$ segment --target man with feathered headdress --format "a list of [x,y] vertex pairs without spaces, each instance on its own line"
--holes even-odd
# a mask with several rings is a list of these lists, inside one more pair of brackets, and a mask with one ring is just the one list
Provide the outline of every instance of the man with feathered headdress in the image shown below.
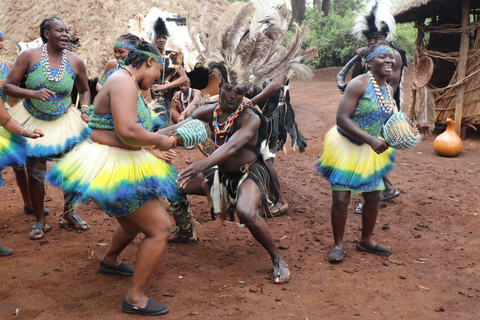
[[258,109],[247,105],[244,97],[249,88],[258,86],[292,69],[296,71],[298,75],[311,76],[312,72],[301,63],[305,53],[300,47],[306,31],[298,29],[295,38],[284,48],[281,43],[285,36],[288,24],[285,13],[286,8],[284,1],[255,0],[248,3],[240,2],[233,3],[220,19],[209,19],[209,21],[218,21],[217,32],[208,36],[204,32],[200,35],[193,34],[191,39],[197,39],[202,43],[197,46],[201,62],[221,78],[219,101],[202,106],[193,113],[192,118],[207,122],[211,130],[211,137],[216,147],[214,152],[203,160],[193,163],[179,174],[178,179],[179,186],[188,194],[205,195],[209,197],[209,202],[213,204],[212,215],[218,214],[231,215],[236,211],[239,221],[248,228],[254,237],[269,253],[273,263],[272,283],[282,284],[289,281],[290,273],[288,266],[274,242],[273,237],[266,223],[258,213],[258,204],[262,203],[261,211],[268,211],[267,199],[271,181],[274,187],[273,194],[278,198],[278,183],[273,177],[263,158],[262,151],[266,144],[267,136],[265,119]]
[[[359,75],[367,72],[367,66],[362,60],[368,47],[379,42],[387,42],[394,50],[394,55],[396,63],[388,80],[388,84],[392,87],[394,94],[394,99],[399,111],[402,103],[401,87],[404,68],[408,66],[407,61],[406,52],[396,46],[391,42],[395,38],[396,26],[395,20],[384,1],[374,0],[367,4],[366,12],[359,15],[356,19],[351,33],[359,40],[366,38],[368,46],[357,49],[356,54],[339,73],[337,77],[337,85],[343,92],[346,86],[345,82],[345,78],[350,68],[353,66],[352,73],[352,79]],[[383,180],[385,185],[385,189],[382,193],[382,200],[388,200],[401,194],[386,175]],[[363,203],[359,203],[354,213],[362,213]]]
[[152,44],[156,45],[160,51],[165,62],[165,66],[162,72],[159,76],[159,80],[151,87],[152,97],[152,101],[149,105],[154,114],[154,131],[171,124],[170,102],[174,94],[174,89],[187,82],[188,78],[183,65],[183,53],[171,50],[166,50],[166,44],[169,36],[169,32],[162,16],[162,11],[157,8],[153,8],[145,17],[146,32],[149,37]]

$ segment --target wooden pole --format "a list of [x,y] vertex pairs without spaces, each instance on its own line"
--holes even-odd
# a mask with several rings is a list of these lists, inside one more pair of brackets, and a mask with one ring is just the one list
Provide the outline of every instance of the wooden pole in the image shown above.
[[[461,41],[459,53],[458,76],[457,81],[461,81],[465,80],[468,55],[469,46],[468,39],[468,32],[469,32],[467,28],[470,22],[470,0],[463,0],[462,5],[462,25],[463,31],[461,37]],[[465,89],[465,85],[463,82],[458,88],[456,101],[455,114],[455,130],[458,135],[461,136],[461,130],[463,115],[464,93]]]
[[[416,47],[414,61],[414,70],[416,70],[416,67],[418,62],[420,58],[421,50],[423,47],[423,45],[424,31],[419,28],[416,29],[418,30],[416,42]],[[413,83],[412,86],[412,97],[409,110],[409,118],[413,120],[415,115],[415,109],[417,101],[417,97],[418,89],[415,83]],[[417,21],[417,26],[423,26],[423,21]]]

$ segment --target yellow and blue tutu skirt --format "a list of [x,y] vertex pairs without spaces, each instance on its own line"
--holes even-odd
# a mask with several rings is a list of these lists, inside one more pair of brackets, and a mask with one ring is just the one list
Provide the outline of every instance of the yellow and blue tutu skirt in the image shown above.
[[44,137],[37,139],[27,139],[27,156],[29,157],[45,159],[56,158],[67,152],[80,142],[87,138],[91,131],[87,124],[82,120],[80,111],[71,105],[64,114],[54,120],[44,120],[34,117],[24,106],[22,101],[14,107],[10,108],[9,113],[12,117],[29,130],[39,129],[43,131]]
[[112,217],[119,217],[133,212],[154,196],[165,197],[171,199],[180,199],[175,181],[178,173],[175,169],[152,154],[145,150],[129,150],[96,143],[88,139],[80,144],[60,159],[57,163],[47,174],[47,180],[53,185],[59,187],[70,194],[75,204],[84,203],[91,199],[105,212]]
[[[23,165],[26,159],[26,139],[21,136],[14,134],[9,132],[3,128],[0,128],[0,170],[8,166],[19,166]],[[3,178],[0,172],[0,186],[3,186],[4,184]]]
[[324,149],[323,154],[317,163],[317,172],[327,179],[331,185],[333,191],[349,191],[353,193],[360,193],[384,190],[383,177],[393,169],[393,165],[395,150],[390,148],[378,155],[367,143],[357,144],[338,132],[337,125],[327,132],[324,141]]

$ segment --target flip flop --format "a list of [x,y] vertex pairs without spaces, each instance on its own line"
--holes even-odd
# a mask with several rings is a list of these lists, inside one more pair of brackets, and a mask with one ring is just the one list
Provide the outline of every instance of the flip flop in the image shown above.
[[374,248],[365,245],[361,242],[359,242],[356,247],[357,250],[363,252],[374,254],[382,256],[388,256],[392,255],[392,251],[390,247],[376,243]]
[[185,236],[181,234],[178,228],[171,232],[169,237],[168,239],[168,243],[188,243],[197,242],[198,240],[193,230],[189,235]]
[[[281,208],[276,204],[274,204],[269,207],[269,208],[271,216],[276,217],[280,216],[284,214],[289,210],[289,206],[287,205],[286,207],[282,208]],[[276,210],[271,210],[274,209]]]
[[[45,226],[42,222],[38,221],[33,224],[31,233],[29,235],[29,239],[32,240],[38,240],[42,239],[45,235],[45,234],[51,230],[51,227],[45,224]],[[34,234],[32,237],[32,233]]]
[[138,314],[140,315],[153,316],[165,314],[169,312],[169,308],[168,305],[161,303],[155,301],[149,298],[145,307],[146,308],[141,308],[134,306],[130,304],[124,300],[122,304],[122,311],[125,313]]
[[133,276],[134,272],[134,267],[131,266],[123,262],[122,262],[117,266],[113,266],[105,264],[102,260],[99,264],[99,269],[101,272],[108,273],[116,274],[124,276]]
[[279,261],[274,261],[273,266],[273,273],[272,278],[271,280],[273,284],[281,285],[282,284],[288,283],[290,280],[290,275],[286,278],[282,280],[279,282],[275,282],[275,277],[281,277],[283,274],[284,273],[282,268],[287,268],[288,270],[288,265],[284,264],[280,264]]
[[362,214],[363,210],[363,206],[364,204],[363,202],[359,202],[357,206],[354,211],[355,214]]
[[343,260],[346,254],[344,250],[338,249],[334,249],[329,253],[328,258],[328,262],[332,263],[332,264],[336,263],[340,263],[344,261]]
[[392,193],[387,193],[384,189],[382,192],[382,196],[381,201],[385,201],[396,197],[400,194],[400,190],[399,192],[395,186]]
[[[24,213],[28,215],[33,215],[34,213],[33,209],[31,209],[24,207]],[[44,214],[45,216],[49,214],[49,210],[48,208],[44,208]]]
[[[89,229],[90,229],[90,227],[87,222],[77,215],[72,215],[72,218],[73,220],[67,223],[60,219],[58,223],[61,228],[79,230],[85,231]],[[83,227],[78,227],[78,226],[74,224],[77,222]]]

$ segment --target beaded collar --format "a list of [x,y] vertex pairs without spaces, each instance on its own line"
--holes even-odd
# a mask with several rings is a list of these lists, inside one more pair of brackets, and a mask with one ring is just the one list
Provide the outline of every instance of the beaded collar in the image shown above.
[[49,81],[55,82],[59,82],[63,77],[64,74],[66,70],[66,50],[62,50],[62,54],[60,67],[56,76],[54,78],[51,74],[50,71],[49,58],[48,53],[47,44],[43,44],[42,54],[42,58],[44,66],[44,73],[46,77]]
[[390,90],[388,88],[388,84],[386,88],[387,95],[387,99],[388,101],[385,100],[375,79],[371,71],[368,71],[367,74],[373,86],[382,109],[388,114],[393,113],[394,109],[393,100],[390,94]]
[[2,70],[6,62],[5,61],[1,55],[0,57],[0,71]]
[[[222,123],[218,123],[218,116],[220,108],[220,103],[216,106],[213,113],[213,117],[212,126],[214,130],[215,137],[214,141],[216,147],[221,147],[217,143],[217,138],[224,139],[224,143],[227,142],[228,137],[227,135],[232,128],[235,120],[244,109],[245,107],[245,102],[242,102],[233,113],[229,115],[226,121]],[[222,125],[223,129],[219,129]]]

